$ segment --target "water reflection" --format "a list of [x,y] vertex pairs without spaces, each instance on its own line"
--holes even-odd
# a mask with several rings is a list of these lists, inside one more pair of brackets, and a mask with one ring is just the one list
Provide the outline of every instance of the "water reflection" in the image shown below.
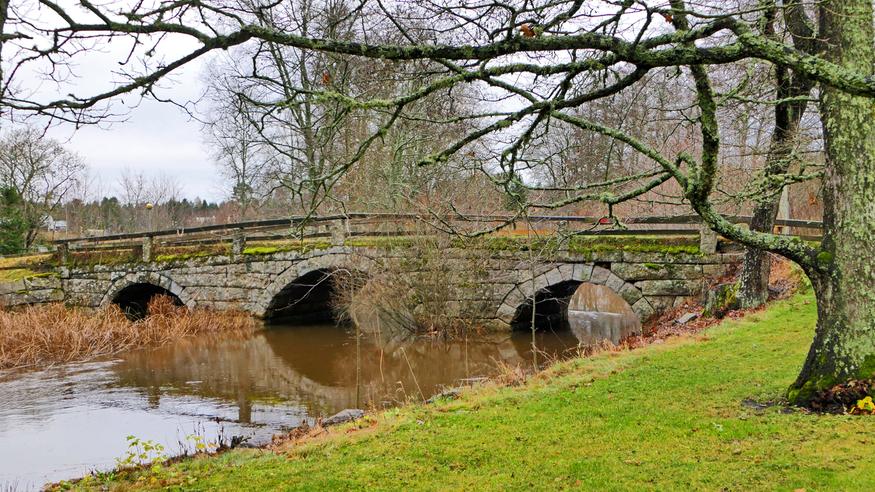
[[[125,451],[127,434],[162,443],[173,453],[181,451],[181,441],[194,432],[214,441],[220,435],[245,435],[255,443],[267,441],[273,433],[350,407],[383,406],[410,398],[427,398],[445,386],[457,384],[460,380],[493,375],[497,361],[525,365],[531,363],[531,339],[527,333],[484,335],[448,342],[425,339],[404,342],[364,335],[357,344],[353,330],[329,324],[291,327],[274,326],[245,340],[187,339],[153,350],[136,351],[108,361],[65,365],[43,371],[0,373],[0,489],[8,482],[26,490],[50,481],[81,475],[95,468],[110,468]],[[578,342],[567,332],[538,334],[539,349],[557,357]]]
[[629,336],[641,333],[641,325],[639,317],[623,299],[606,286],[584,283],[579,286],[569,300],[567,316],[569,327],[576,338],[584,345],[596,344],[603,340],[608,340],[615,344]]
[[[111,369],[118,377],[116,384],[140,389],[153,403],[163,395],[187,394],[233,401],[240,410],[238,421],[246,423],[253,421],[248,411],[253,402],[282,400],[306,407],[308,415],[322,416],[347,408],[369,405],[382,406],[410,398],[428,397],[444,387],[465,379],[493,374],[498,360],[511,365],[525,365],[531,360],[530,346],[517,343],[516,337],[508,334],[478,335],[476,339],[445,341],[421,338],[401,344],[397,338],[387,339],[372,335],[362,335],[358,347],[353,329],[328,324],[288,327],[274,326],[245,341],[218,340],[210,341],[191,340],[147,352],[137,352],[126,356]],[[556,354],[578,343],[572,336],[541,335],[540,349]]]

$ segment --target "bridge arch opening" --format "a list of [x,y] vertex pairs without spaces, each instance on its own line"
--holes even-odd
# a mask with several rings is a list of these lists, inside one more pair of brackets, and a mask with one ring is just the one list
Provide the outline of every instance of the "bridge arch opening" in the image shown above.
[[343,297],[349,294],[349,290],[361,283],[362,273],[340,268],[320,268],[301,275],[285,286],[270,300],[264,314],[264,319],[270,322],[289,324],[304,324],[340,321],[338,304],[343,302]]
[[521,304],[517,308],[511,324],[512,330],[528,330],[532,328],[533,322],[535,330],[550,330],[554,331],[568,329],[568,305],[570,299],[582,282],[574,280],[567,280],[541,289],[535,293],[534,298],[527,299]]
[[535,293],[534,300],[530,297],[518,307],[511,325],[514,330],[532,329],[534,307],[534,330],[570,330],[582,345],[588,345],[608,340],[615,344],[629,336],[641,333],[641,322],[639,317],[622,297],[607,286],[585,282],[569,280],[543,288]]
[[166,296],[172,300],[175,305],[180,306],[185,306],[184,302],[178,296],[167,289],[147,282],[133,283],[121,289],[112,299],[112,303],[120,307],[120,308],[130,320],[137,320],[145,318],[148,314],[148,304],[157,296]]

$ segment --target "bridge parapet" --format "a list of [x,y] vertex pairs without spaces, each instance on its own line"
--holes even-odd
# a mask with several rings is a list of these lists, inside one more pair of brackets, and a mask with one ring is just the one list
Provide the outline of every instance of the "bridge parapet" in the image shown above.
[[[272,300],[292,282],[312,272],[345,269],[374,274],[389,267],[413,278],[433,279],[439,269],[446,278],[446,296],[440,309],[451,315],[480,322],[510,323],[518,307],[551,286],[586,282],[604,285],[616,292],[644,319],[701,294],[710,279],[721,276],[741,259],[737,247],[703,234],[694,220],[645,218],[630,223],[664,227],[656,230],[628,230],[592,229],[593,218],[569,217],[546,217],[536,224],[553,224],[554,229],[538,229],[529,221],[520,234],[488,235],[473,243],[462,239],[447,239],[438,261],[425,264],[411,260],[421,229],[409,230],[411,216],[399,216],[391,228],[381,223],[365,227],[373,217],[348,218],[339,216],[317,221],[305,239],[289,240],[290,219],[204,228],[193,233],[171,234],[160,231],[143,235],[122,235],[84,243],[60,242],[65,262],[54,270],[53,279],[19,285],[13,296],[9,288],[0,297],[9,305],[62,299],[70,305],[97,307],[110,302],[129,285],[150,284],[178,297],[185,305],[221,309],[242,309],[261,317],[267,315]],[[486,215],[479,224],[495,225],[511,219]],[[146,237],[153,242],[145,248],[136,246]],[[797,221],[799,226],[816,227],[816,223]]]

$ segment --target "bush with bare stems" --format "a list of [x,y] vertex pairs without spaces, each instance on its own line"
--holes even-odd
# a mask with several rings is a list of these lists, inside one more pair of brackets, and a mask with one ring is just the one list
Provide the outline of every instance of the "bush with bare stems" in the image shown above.
[[406,247],[397,249],[383,258],[374,258],[377,267],[370,272],[369,278],[339,276],[335,284],[335,309],[343,313],[365,332],[381,333],[393,336],[415,334],[438,336],[458,336],[475,327],[477,314],[481,308],[459,294],[477,285],[485,274],[484,265],[488,251],[478,248],[455,248],[453,257],[448,257],[447,252],[458,240],[446,235],[423,235],[414,237]]

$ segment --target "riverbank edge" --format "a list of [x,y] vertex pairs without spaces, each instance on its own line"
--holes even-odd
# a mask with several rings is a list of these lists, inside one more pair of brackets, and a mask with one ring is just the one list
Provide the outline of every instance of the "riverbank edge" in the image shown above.
[[[119,490],[142,486],[170,486],[185,490],[203,488],[187,480],[198,477],[190,472],[226,466],[229,461],[240,469],[263,459],[291,462],[312,457],[321,460],[339,449],[350,448],[391,437],[401,429],[408,433],[408,427],[422,425],[423,415],[444,414],[461,409],[473,409],[469,415],[476,415],[481,406],[494,404],[495,399],[519,399],[546,391],[553,392],[569,387],[589,386],[605,381],[631,367],[641,366],[642,361],[687,347],[711,343],[714,332],[724,336],[726,332],[735,333],[743,326],[755,330],[781,319],[779,315],[794,316],[798,325],[802,313],[803,332],[810,332],[813,325],[813,297],[804,294],[770,304],[766,310],[750,314],[745,318],[729,320],[698,334],[694,333],[674,337],[631,350],[614,350],[601,352],[592,356],[558,363],[528,378],[522,378],[511,372],[486,383],[462,390],[457,399],[441,398],[429,405],[419,403],[371,414],[355,422],[330,428],[299,429],[265,449],[230,451],[218,456],[200,456],[184,458],[168,466],[136,472],[125,472],[88,477],[73,484],[65,483],[56,488],[101,486]],[[786,411],[784,402],[774,400],[764,403],[752,403],[757,408],[772,413]],[[807,413],[790,409],[794,413]],[[773,390],[771,396],[779,396]]]

